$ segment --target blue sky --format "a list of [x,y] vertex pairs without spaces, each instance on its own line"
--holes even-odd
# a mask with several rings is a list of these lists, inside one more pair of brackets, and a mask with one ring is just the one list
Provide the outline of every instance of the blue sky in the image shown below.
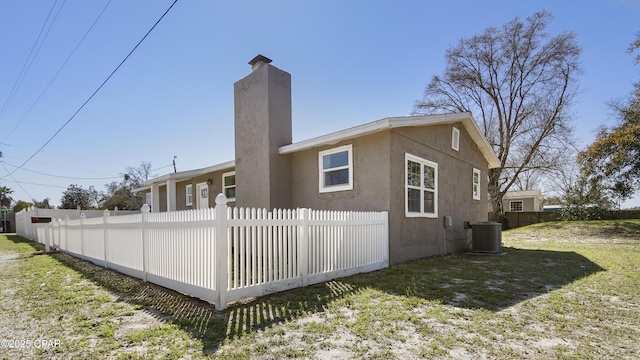
[[[640,30],[640,0],[495,1],[354,1],[227,1],[181,0],[99,92],[44,149],[18,171],[6,176],[35,153],[85,102],[171,4],[174,0],[16,1],[0,0],[0,110],[0,147],[4,167],[0,166],[0,185],[14,189],[14,200],[49,199],[57,206],[62,193],[70,183],[104,190],[104,184],[118,179],[125,167],[151,161],[156,176],[173,171],[171,163],[175,155],[178,171],[204,167],[233,159],[233,83],[250,73],[249,60],[259,53],[271,58],[275,66],[292,74],[293,130],[294,142],[391,116],[408,115],[432,76],[444,72],[444,52],[460,40],[479,33],[489,26],[499,27],[517,16],[524,18],[545,8],[556,17],[548,29],[552,35],[564,30],[575,31],[584,50],[582,58],[584,73],[579,80],[582,93],[574,109],[577,134],[582,147],[591,143],[600,124],[611,124],[607,101],[627,96],[634,82],[640,80],[640,68],[625,51]],[[57,19],[44,25],[45,40],[34,44],[51,10]],[[61,67],[104,8],[104,12],[61,70]],[[10,96],[23,67],[27,69],[14,95]],[[635,199],[626,206],[640,206],[640,199]]]

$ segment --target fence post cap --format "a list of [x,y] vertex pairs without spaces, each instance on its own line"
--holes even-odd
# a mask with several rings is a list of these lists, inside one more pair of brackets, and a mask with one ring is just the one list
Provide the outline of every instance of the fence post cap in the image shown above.
[[141,209],[142,212],[145,213],[149,213],[150,211],[150,206],[148,204],[144,204]]
[[69,215],[65,215],[65,220],[69,220]]
[[86,217],[85,213],[81,213],[80,216],[81,219],[85,219]]
[[110,211],[107,209],[106,208],[103,212],[103,216],[110,216]]
[[216,205],[226,205],[227,201],[227,197],[222,193],[221,193],[217,195],[215,199]]

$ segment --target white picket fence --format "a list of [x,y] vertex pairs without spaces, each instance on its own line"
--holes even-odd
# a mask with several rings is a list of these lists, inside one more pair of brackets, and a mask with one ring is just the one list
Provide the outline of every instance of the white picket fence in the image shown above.
[[[103,217],[104,212],[100,210],[60,209],[48,209],[28,208],[16,213],[16,234],[34,241],[38,241],[38,235],[36,229],[38,225],[31,222],[31,218],[40,218],[63,219],[67,218],[71,220],[79,219],[82,214],[87,218]],[[119,216],[124,215],[140,213],[140,211],[124,211],[116,209],[111,213],[111,216],[115,215]]]
[[387,268],[389,263],[388,212],[361,212],[321,211],[306,209],[286,210],[242,209],[227,207],[225,195],[221,194],[216,198],[216,208],[150,214],[147,204],[137,215],[111,216],[107,210],[101,218],[87,218],[83,215],[79,220],[57,219],[49,224],[36,224],[36,237],[20,230],[22,221],[16,221],[19,235],[41,242],[48,248],[53,247],[105,267],[184,293],[215,303],[216,310],[226,309],[228,302],[285,290],[364,272]]

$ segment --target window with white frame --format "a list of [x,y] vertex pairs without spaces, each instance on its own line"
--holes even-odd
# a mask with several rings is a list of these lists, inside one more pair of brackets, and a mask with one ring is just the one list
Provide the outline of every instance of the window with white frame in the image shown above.
[[192,206],[193,204],[193,188],[192,184],[187,184],[185,188],[186,198],[186,206]]
[[235,171],[231,172],[227,172],[222,175],[222,191],[225,195],[229,201],[235,201],[236,195],[236,184]]
[[353,190],[353,168],[352,145],[347,145],[319,152],[319,193],[349,190]]
[[460,130],[455,127],[452,127],[452,149],[456,151],[459,151],[460,134]]
[[434,162],[406,153],[405,154],[405,209],[407,217],[424,217],[437,218],[438,210],[438,164]]
[[513,212],[522,212],[523,210],[523,201],[521,200],[517,200],[519,201],[510,201],[510,211]]
[[150,192],[148,193],[146,193],[146,204],[150,206],[152,205],[152,193]]
[[481,174],[480,170],[474,168],[473,171],[473,185],[472,189],[473,197],[474,200],[479,200],[481,199],[480,190],[480,180]]

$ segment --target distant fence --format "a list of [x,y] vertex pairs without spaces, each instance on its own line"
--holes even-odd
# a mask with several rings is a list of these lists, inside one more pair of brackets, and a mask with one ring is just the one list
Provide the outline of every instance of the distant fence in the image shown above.
[[503,221],[503,229],[508,229],[515,228],[537,223],[544,222],[556,221],[561,220],[561,212],[505,212],[506,224]]
[[[84,214],[85,218],[94,218],[103,216],[104,211],[100,210],[61,209],[41,209],[32,207],[30,208],[21,210],[21,211],[15,214],[15,230],[18,235],[34,241],[39,241],[37,235],[36,228],[39,224],[31,222],[33,218],[67,219],[72,220],[80,219],[82,214]],[[124,215],[140,213],[140,211],[123,211],[117,209],[111,212],[111,215]]]
[[609,217],[606,219],[611,220],[619,220],[636,219],[640,219],[640,210],[621,210],[619,211],[611,211]]
[[[36,235],[29,238],[89,261],[150,282],[213,302],[218,310],[225,309],[229,302],[321,282],[336,278],[389,267],[388,212],[357,212],[321,211],[306,209],[268,211],[264,210],[228,208],[223,194],[217,196],[215,208],[159,213],[150,213],[146,204],[140,214],[114,217],[106,210],[101,218],[89,218],[82,216],[77,220],[56,220],[49,224],[35,224]],[[27,237],[32,234],[19,227],[19,235]]]
[[[563,220],[561,211],[554,212],[505,212],[506,224],[502,225],[504,229],[510,229],[524,226],[537,223],[544,222],[558,221]],[[602,220],[615,220],[636,219],[640,219],[640,210],[620,210],[618,211],[611,211],[603,213]]]

